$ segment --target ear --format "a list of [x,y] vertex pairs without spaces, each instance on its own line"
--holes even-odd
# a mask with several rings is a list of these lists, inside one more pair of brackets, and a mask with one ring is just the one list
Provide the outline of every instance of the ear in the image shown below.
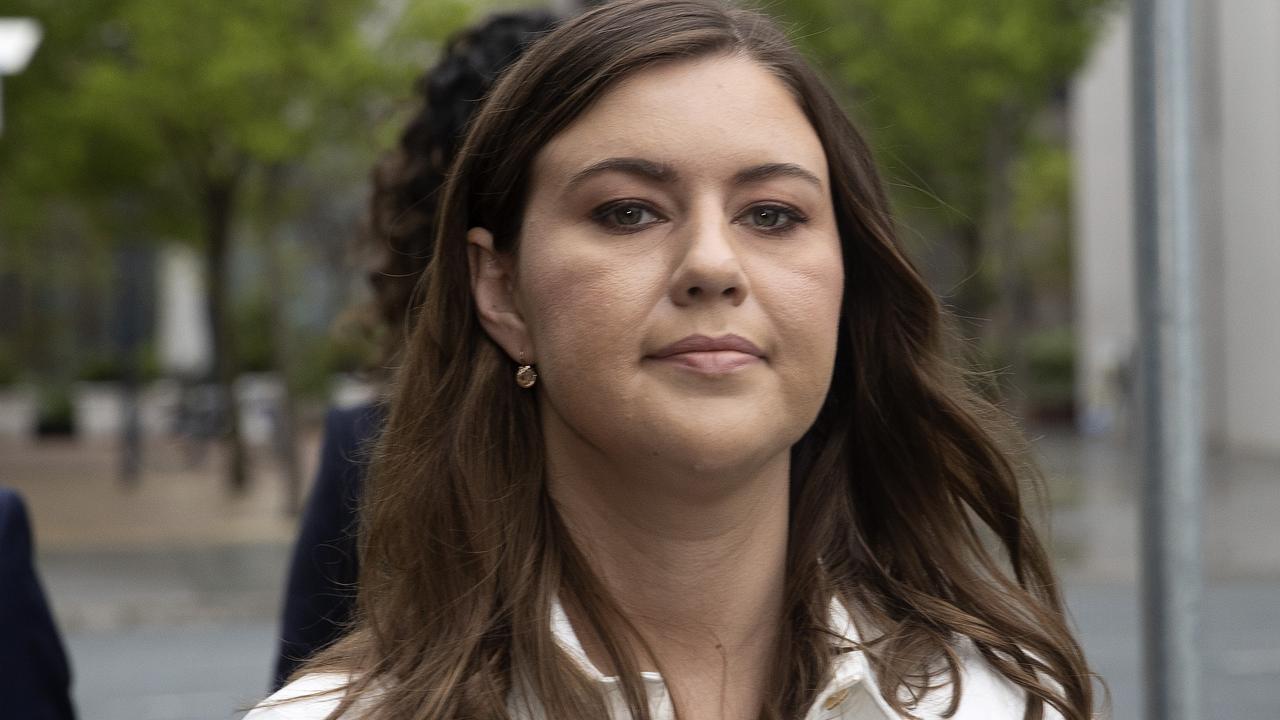
[[536,358],[527,327],[515,299],[514,258],[495,251],[492,233],[482,227],[469,229],[467,235],[471,288],[480,321],[486,332],[513,360],[533,364]]

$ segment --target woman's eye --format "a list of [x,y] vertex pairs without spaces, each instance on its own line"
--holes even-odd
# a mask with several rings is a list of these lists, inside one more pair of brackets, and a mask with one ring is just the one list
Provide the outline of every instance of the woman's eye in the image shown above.
[[768,232],[780,232],[788,229],[807,220],[799,212],[787,207],[767,205],[753,207],[745,214],[744,218],[753,228]]
[[646,206],[633,203],[607,205],[594,213],[595,220],[609,228],[619,230],[637,230],[663,219]]

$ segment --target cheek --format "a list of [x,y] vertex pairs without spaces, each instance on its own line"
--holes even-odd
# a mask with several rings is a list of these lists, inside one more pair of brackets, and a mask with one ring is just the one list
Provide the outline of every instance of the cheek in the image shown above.
[[789,259],[787,267],[768,282],[758,283],[759,300],[776,332],[779,343],[779,371],[786,375],[805,403],[811,401],[814,394],[824,399],[829,384],[835,356],[844,284],[844,272],[838,244],[833,243],[833,248]]
[[539,364],[554,376],[557,369],[602,368],[624,362],[638,352],[643,321],[661,287],[661,275],[641,263],[625,262],[597,248],[552,247],[549,242],[545,247],[529,250],[522,258],[520,273],[520,296]]
[[774,320],[780,331],[791,335],[808,337],[810,342],[820,344],[828,341],[834,346],[834,331],[843,295],[844,275],[842,253],[838,240],[832,237],[819,242],[808,243],[788,253],[765,259],[759,270],[761,282],[753,282],[753,287],[762,296],[760,300]]

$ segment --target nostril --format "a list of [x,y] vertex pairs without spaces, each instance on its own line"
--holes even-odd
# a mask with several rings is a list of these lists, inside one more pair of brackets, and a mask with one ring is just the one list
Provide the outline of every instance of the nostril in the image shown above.
[[695,286],[689,288],[687,292],[690,297],[696,297],[700,295],[702,290],[700,287]]
[[737,291],[737,287],[727,287],[722,293],[723,296],[730,297],[736,295]]

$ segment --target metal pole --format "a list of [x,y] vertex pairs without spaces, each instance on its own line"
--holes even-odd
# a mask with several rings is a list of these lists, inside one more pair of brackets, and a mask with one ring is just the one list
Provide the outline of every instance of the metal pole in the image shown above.
[[1196,136],[1190,0],[1133,0],[1133,69],[1136,265],[1138,295],[1143,455],[1143,568],[1144,644],[1148,720],[1200,720],[1202,711],[1198,656],[1200,604],[1203,590],[1201,544],[1204,452],[1198,322],[1200,294],[1197,240]]

